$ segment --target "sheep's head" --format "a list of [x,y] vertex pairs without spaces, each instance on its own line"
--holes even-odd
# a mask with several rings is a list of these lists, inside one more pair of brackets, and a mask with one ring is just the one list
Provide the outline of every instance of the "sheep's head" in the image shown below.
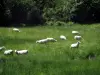
[[17,50],[15,50],[15,52],[16,54]]
[[36,41],[36,43],[39,43],[39,41]]
[[80,44],[82,42],[79,41],[76,43]]
[[56,42],[57,42],[57,40],[53,40]]

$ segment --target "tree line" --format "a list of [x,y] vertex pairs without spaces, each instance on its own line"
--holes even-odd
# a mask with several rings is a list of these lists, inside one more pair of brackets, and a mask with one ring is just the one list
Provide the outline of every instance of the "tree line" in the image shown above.
[[100,15],[99,17],[100,9],[100,0],[0,0],[0,26],[10,26],[12,24],[27,24],[34,25],[32,24],[36,25],[43,24],[46,22],[51,21],[57,21],[66,22],[70,21],[82,23],[96,22],[100,22]]

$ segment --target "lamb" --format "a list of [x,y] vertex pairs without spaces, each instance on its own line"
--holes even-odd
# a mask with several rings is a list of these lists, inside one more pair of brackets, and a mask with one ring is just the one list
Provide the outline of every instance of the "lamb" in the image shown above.
[[9,49],[11,50],[6,50],[5,49],[4,54],[7,55],[13,54],[13,50]]
[[72,31],[72,34],[79,34],[79,32],[77,31]]
[[28,50],[15,50],[16,55],[17,54],[21,54],[19,55],[23,54],[27,54],[28,52]]
[[53,38],[46,38],[47,40],[52,42],[56,42],[57,40]]
[[78,41],[77,43],[71,44],[70,48],[78,48],[80,43],[82,42]]
[[42,40],[37,40],[36,43],[47,43],[49,41],[46,39],[40,39]]
[[63,35],[61,35],[60,38],[62,40],[66,40],[66,37]]
[[18,32],[19,32],[21,31],[17,28],[13,28],[13,31]]
[[82,36],[77,35],[73,37],[75,38],[73,39],[80,40],[82,39]]
[[0,50],[6,49],[5,46],[2,46],[1,48],[0,46]]

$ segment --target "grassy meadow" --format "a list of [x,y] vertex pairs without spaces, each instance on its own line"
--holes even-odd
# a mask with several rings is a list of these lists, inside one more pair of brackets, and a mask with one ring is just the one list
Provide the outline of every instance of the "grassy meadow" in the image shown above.
[[[46,26],[28,27],[20,27],[21,32],[14,32],[12,31],[12,27],[8,28],[0,27],[0,46],[4,46],[8,49],[16,50],[25,49],[26,49],[30,52],[26,55],[18,55],[14,53],[12,57],[12,55],[5,55],[3,54],[4,50],[0,51],[0,75],[100,75],[100,24],[86,25],[77,25],[72,24],[74,25],[58,26]],[[74,35],[72,34],[72,30],[76,30],[80,32],[80,33],[83,38],[81,41],[81,43],[78,49],[77,48],[73,49],[70,49],[70,45],[73,43],[77,42],[77,40],[73,39]],[[44,44],[40,44],[36,43],[36,40],[47,38],[48,37],[52,37],[56,39],[58,41],[56,42],[51,42]],[[87,55],[91,54],[91,53],[95,55],[94,59],[89,60],[87,57]],[[67,40],[62,40],[58,37],[61,35],[65,35],[67,38]]]

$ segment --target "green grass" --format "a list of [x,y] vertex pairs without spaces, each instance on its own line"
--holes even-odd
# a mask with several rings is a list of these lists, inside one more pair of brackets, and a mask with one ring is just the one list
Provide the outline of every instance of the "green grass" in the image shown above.
[[[12,31],[12,28],[0,28],[0,46],[4,46],[3,45],[8,49],[16,50],[17,49],[25,49],[29,50],[29,53],[26,55],[16,55],[15,52],[13,56],[11,55],[6,56],[2,53],[5,51],[1,51],[0,54],[0,75],[100,75],[100,53],[100,24],[92,25],[74,25],[74,24],[71,26],[67,26],[69,25],[63,26],[44,26],[36,27],[22,28],[18,28],[22,31],[20,33]],[[70,46],[71,44],[76,42],[77,41],[73,39],[74,35],[70,32],[73,30],[78,30],[81,34],[83,38],[81,41],[80,47],[77,49],[70,49]],[[38,44],[37,45],[36,40],[47,38],[48,37],[52,37],[58,40],[56,41],[58,42],[50,42],[46,44]],[[91,60],[89,60],[85,57],[90,53],[92,53],[96,55],[95,59]],[[63,35],[67,36],[68,40],[64,41],[65,40],[60,40],[58,36]]]

